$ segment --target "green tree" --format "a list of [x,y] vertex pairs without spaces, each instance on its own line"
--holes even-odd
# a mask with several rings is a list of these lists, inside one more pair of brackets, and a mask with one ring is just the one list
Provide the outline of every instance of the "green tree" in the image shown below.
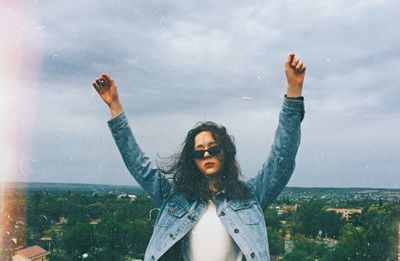
[[98,231],[99,239],[99,243],[101,247],[113,251],[120,250],[124,249],[126,245],[128,232],[124,223],[118,221],[112,217],[103,217],[102,221],[97,225],[96,230]]
[[372,260],[367,258],[367,254],[366,254],[368,246],[367,243],[366,234],[364,229],[360,227],[355,227],[349,224],[342,229],[340,237],[339,242],[333,250],[327,252],[327,254],[324,260],[331,261],[352,260],[357,261]]
[[303,204],[299,209],[293,229],[294,233],[300,233],[310,237],[317,237],[321,231],[323,236],[327,236],[329,237],[336,238],[339,236],[340,230],[347,222],[338,214],[334,212],[324,210],[325,202],[320,200],[314,200]]
[[66,253],[76,258],[81,255],[90,251],[91,247],[96,245],[95,239],[93,235],[93,227],[88,223],[79,223],[74,224],[69,224],[64,227],[63,240],[63,247]]
[[305,253],[307,258],[303,260],[313,260],[318,259],[326,254],[326,248],[320,243],[303,235],[298,234],[296,235],[295,235],[293,240],[294,244],[294,248],[293,252]]
[[268,237],[270,254],[273,255],[280,255],[284,253],[284,243],[285,245],[284,239],[280,236],[278,231],[277,230],[270,227],[267,227]]
[[266,224],[266,225],[275,229],[280,229],[281,227],[280,218],[275,209],[267,208],[264,211],[264,216]]
[[306,261],[311,259],[308,259],[308,256],[306,252],[302,250],[293,250],[295,251],[285,254],[282,260],[285,261]]
[[134,254],[134,256],[138,258],[139,257],[144,254],[147,246],[152,234],[153,229],[153,225],[151,221],[140,219],[136,219],[129,223],[128,230],[129,230],[128,237],[128,241],[130,245],[130,248]]

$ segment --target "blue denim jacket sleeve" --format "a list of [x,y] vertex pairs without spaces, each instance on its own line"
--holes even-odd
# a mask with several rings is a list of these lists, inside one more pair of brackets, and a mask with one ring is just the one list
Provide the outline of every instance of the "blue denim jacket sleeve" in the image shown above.
[[304,117],[304,102],[300,100],[291,100],[284,98],[282,109],[279,116],[279,123],[274,137],[274,141],[269,156],[256,177],[250,179],[246,182],[252,189],[256,198],[263,209],[269,205],[281,192],[288,182],[295,168],[295,159],[300,142],[300,133],[301,135],[300,124]]
[[172,185],[160,170],[155,166],[153,164],[149,158],[141,149],[133,135],[126,116],[124,112],[107,122],[125,164],[131,174],[143,189],[147,192],[161,205],[164,198],[168,197]]

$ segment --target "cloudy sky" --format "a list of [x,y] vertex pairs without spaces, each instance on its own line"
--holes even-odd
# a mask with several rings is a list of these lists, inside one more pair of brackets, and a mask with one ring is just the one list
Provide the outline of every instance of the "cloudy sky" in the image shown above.
[[316,187],[371,187],[400,188],[400,134],[399,76],[400,66],[400,37],[397,26],[400,7],[395,0],[339,1],[124,1],[83,1],[78,4],[70,1],[1,1],[0,36],[0,107],[1,125],[0,172],[2,181],[64,182],[72,183],[136,184],[124,166],[107,125],[111,113],[90,84],[102,72],[108,72],[116,81],[124,108],[134,133],[143,148],[152,159],[177,152],[187,132],[197,121],[210,120],[223,124],[235,138],[243,174],[247,179],[257,173],[269,152],[286,88],[284,61],[289,52],[294,52],[304,60],[308,67],[304,87],[306,113],[302,126],[302,140],[297,159],[297,165],[289,186]]

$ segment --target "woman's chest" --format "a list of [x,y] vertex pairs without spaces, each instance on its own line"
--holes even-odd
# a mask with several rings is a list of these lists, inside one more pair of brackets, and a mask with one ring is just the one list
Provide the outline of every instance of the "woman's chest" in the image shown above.
[[[237,226],[252,225],[259,225],[263,218],[263,213],[257,201],[253,199],[241,200],[231,200],[229,201],[222,197],[217,198],[212,207],[213,217],[214,219],[219,218],[215,222],[221,221],[226,226],[230,226],[233,224]],[[184,223],[190,223],[197,224],[203,217],[204,214],[208,221],[209,210],[210,206],[202,200],[190,201],[183,197],[177,196],[170,198],[162,207],[155,225],[166,228],[169,227],[178,226]]]

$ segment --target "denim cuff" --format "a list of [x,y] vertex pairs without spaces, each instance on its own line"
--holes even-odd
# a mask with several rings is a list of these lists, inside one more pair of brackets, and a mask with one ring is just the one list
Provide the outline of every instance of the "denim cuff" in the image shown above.
[[303,109],[304,111],[304,100],[298,100],[290,99],[286,97],[284,97],[283,105],[288,107],[292,109],[301,110]]
[[303,120],[305,111],[304,108],[304,100],[297,100],[289,99],[286,97],[284,97],[283,104],[283,111],[285,111],[293,113],[300,113],[301,117],[301,120]]
[[106,122],[111,130],[114,130],[119,128],[123,125],[127,123],[127,118],[125,114],[125,112],[123,112]]

